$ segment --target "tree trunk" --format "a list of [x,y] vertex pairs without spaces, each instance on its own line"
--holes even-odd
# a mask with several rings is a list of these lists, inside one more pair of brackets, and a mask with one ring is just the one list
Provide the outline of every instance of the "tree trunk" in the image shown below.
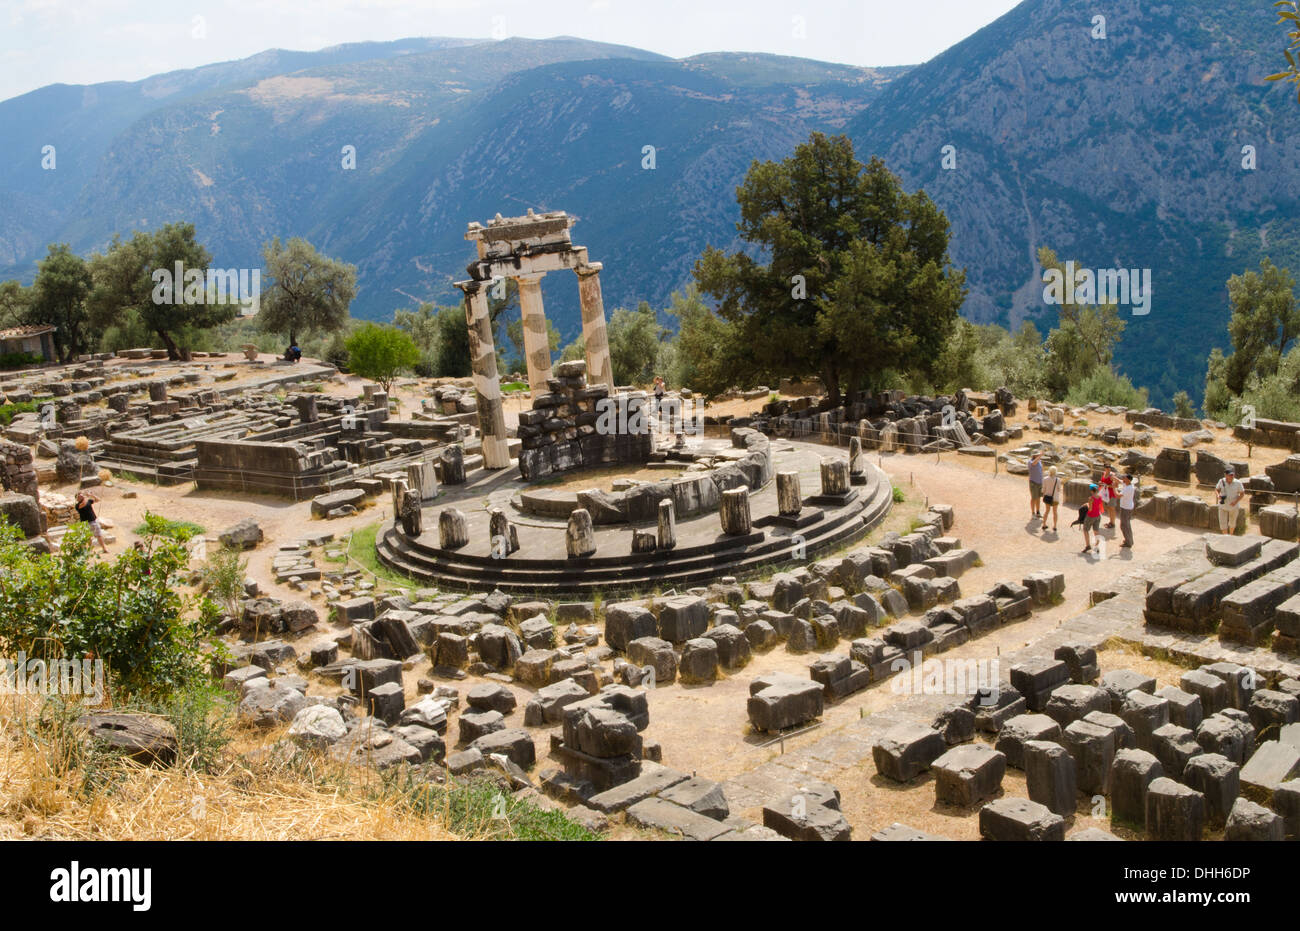
[[159,329],[156,331],[168,352],[170,361],[180,361],[180,353],[174,341],[165,330]]
[[838,374],[838,367],[832,364],[828,363],[824,367],[822,375],[827,390],[829,399],[833,406],[839,406],[841,403],[841,397]]

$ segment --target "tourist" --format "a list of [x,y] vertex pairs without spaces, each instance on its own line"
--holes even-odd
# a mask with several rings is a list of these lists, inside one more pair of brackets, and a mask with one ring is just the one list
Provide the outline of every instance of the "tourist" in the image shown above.
[[1132,526],[1132,518],[1136,505],[1138,487],[1131,474],[1126,473],[1123,477],[1122,484],[1119,491],[1119,504],[1120,526],[1123,541],[1120,547],[1132,549],[1133,545]]
[[1109,518],[1107,529],[1114,529],[1116,525],[1116,513],[1119,496],[1118,480],[1110,465],[1106,465],[1098,482],[1101,489],[1105,512]]
[[1057,468],[1053,466],[1044,481],[1042,488],[1043,511],[1042,530],[1047,534],[1047,517],[1052,516],[1052,533],[1058,532],[1059,508],[1061,493],[1061,482]]
[[1034,452],[1028,464],[1028,474],[1031,502],[1031,518],[1040,518],[1040,502],[1043,492],[1043,484],[1044,478],[1043,469],[1042,452],[1041,448]]
[[665,390],[665,384],[664,379],[660,376],[655,376],[653,384],[653,388],[655,401],[655,413],[657,417],[661,408]]
[[1089,485],[1091,495],[1087,507],[1087,512],[1083,524],[1083,530],[1085,546],[1082,552],[1086,554],[1094,550],[1100,543],[1100,522],[1105,506],[1105,502],[1098,484],[1093,483]]
[[88,523],[95,538],[101,547],[104,553],[108,552],[102,528],[94,509],[94,504],[100,502],[97,497],[84,490],[79,490],[75,499],[75,508],[81,521]]
[[1219,522],[1221,533],[1228,534],[1235,534],[1240,510],[1240,505],[1247,491],[1242,483],[1236,479],[1234,468],[1229,467],[1216,485],[1215,490],[1218,498]]

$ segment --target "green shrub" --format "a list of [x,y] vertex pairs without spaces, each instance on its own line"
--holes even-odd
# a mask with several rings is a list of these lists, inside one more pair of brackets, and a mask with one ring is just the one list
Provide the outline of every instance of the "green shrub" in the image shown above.
[[221,645],[207,646],[217,614],[213,603],[181,594],[177,589],[187,569],[189,555],[183,544],[157,533],[155,522],[139,548],[130,549],[108,562],[93,555],[89,527],[79,522],[68,529],[57,555],[40,554],[24,544],[19,530],[0,522],[0,655],[14,656],[21,652],[33,660],[96,658],[104,662],[106,676],[119,694],[163,697],[205,680],[209,667],[226,652]]
[[12,370],[31,365],[43,364],[45,360],[43,356],[22,352],[0,354],[0,370]]
[[202,526],[191,522],[168,519],[146,511],[145,518],[134,530],[137,535],[146,536],[151,534],[161,536],[182,543],[188,542],[189,540],[206,532]]

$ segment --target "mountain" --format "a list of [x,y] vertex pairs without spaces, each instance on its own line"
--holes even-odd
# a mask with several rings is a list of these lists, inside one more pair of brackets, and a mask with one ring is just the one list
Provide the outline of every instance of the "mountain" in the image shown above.
[[[860,157],[879,153],[909,186],[924,188],[952,221],[952,261],[967,268],[970,292],[962,313],[972,319],[1013,324],[1032,318],[1044,329],[1057,319],[1055,307],[1046,305],[1036,251],[1042,244],[1090,269],[1151,268],[1154,294],[1148,315],[1125,314],[1126,326],[1116,364],[1164,405],[1180,387],[1199,399],[1209,349],[1227,344],[1227,277],[1255,267],[1264,254],[1300,273],[1300,226],[1295,218],[1300,186],[1294,155],[1300,112],[1292,86],[1267,83],[1264,76],[1282,69],[1285,38],[1270,4],[1253,0],[1116,0],[1101,6],[1087,0],[1030,0],[951,49],[890,84],[848,128]],[[956,147],[956,169],[943,169],[941,151],[947,144]],[[1258,168],[1243,171],[1243,149],[1254,145]],[[1105,14],[1105,39],[1093,38],[1093,16]]]
[[[360,268],[355,315],[379,320],[423,300],[452,301],[473,251],[462,237],[468,220],[560,208],[579,218],[573,236],[606,266],[602,281],[608,311],[644,299],[662,307],[706,245],[737,249],[735,190],[753,160],[783,158],[813,130],[849,133],[862,160],[879,153],[909,187],[926,189],[951,219],[953,262],[967,269],[970,293],[962,313],[978,321],[1055,323],[1034,254],[1044,244],[1089,269],[1151,269],[1155,290],[1149,315],[1129,315],[1116,363],[1163,406],[1179,388],[1199,397],[1209,348],[1226,343],[1226,279],[1269,257],[1300,272],[1300,175],[1293,166],[1300,110],[1291,87],[1262,80],[1281,67],[1284,34],[1265,0],[1112,0],[1102,9],[1089,0],[1030,0],[922,66],[875,70],[756,53],[715,53],[677,60],[633,48],[564,37],[542,40],[411,39],[299,53],[278,51],[130,83],[50,87],[0,103],[0,273],[29,281],[48,241],[66,241],[81,252],[102,248],[114,233],[190,219],[222,268],[258,265],[263,241],[297,234]],[[579,332],[575,281],[552,274],[543,283],[549,315],[567,341]],[[38,152],[56,144],[57,170],[41,171]],[[1243,146],[1254,146],[1258,168],[1242,170]],[[355,146],[356,170],[342,167],[344,146]],[[944,146],[954,146],[956,169],[942,167]],[[1105,39],[1093,38],[1096,15],[1105,15]],[[655,168],[642,168],[645,146],[654,146]]]
[[[14,165],[0,177],[0,207],[11,220],[0,241],[0,276],[30,277],[47,241],[68,241],[81,252],[102,248],[114,233],[188,219],[221,268],[259,265],[261,245],[273,236],[304,235],[321,249],[359,265],[359,289],[354,315],[379,319],[424,300],[452,301],[474,249],[463,240],[467,221],[527,210],[565,209],[580,219],[574,235],[606,269],[602,282],[609,309],[647,299],[661,304],[688,280],[690,267],[705,244],[735,245],[735,190],[753,159],[783,158],[814,129],[840,131],[900,69],[865,69],[769,55],[718,53],[677,61],[641,50],[564,37],[547,40],[414,40],[285,59],[286,52],[125,85],[46,89],[0,104],[0,120]],[[553,275],[544,282],[550,317],[567,340],[580,332],[576,282]],[[32,155],[44,139],[58,140],[58,169],[44,173]],[[645,146],[655,147],[654,170],[642,168]],[[344,146],[355,147],[356,168],[344,168]]]

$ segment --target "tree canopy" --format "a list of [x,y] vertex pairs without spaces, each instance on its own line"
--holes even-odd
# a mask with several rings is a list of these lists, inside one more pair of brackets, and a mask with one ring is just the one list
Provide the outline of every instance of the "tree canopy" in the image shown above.
[[54,341],[61,361],[68,362],[77,355],[86,351],[89,346],[87,299],[91,291],[92,283],[91,273],[85,261],[71,250],[67,244],[50,244],[46,258],[40,261],[31,292],[28,313],[32,321],[55,325]]
[[264,246],[263,257],[268,279],[258,315],[261,328],[266,332],[285,334],[291,344],[296,343],[300,334],[308,331],[325,332],[342,330],[347,325],[350,305],[356,294],[356,267],[323,255],[304,239],[296,236],[283,245],[277,237]]
[[700,290],[718,301],[717,313],[729,326],[726,336],[739,341],[745,352],[726,353],[726,380],[739,381],[820,373],[833,402],[840,403],[843,389],[855,393],[891,370],[930,373],[953,326],[965,294],[965,273],[949,268],[947,219],[922,190],[909,195],[879,157],[864,165],[855,158],[849,138],[815,133],[788,158],[779,162],[754,162],[737,194],[742,220],[736,225],[741,238],[769,259],[765,265],[745,251],[727,255],[710,246],[694,267]]

